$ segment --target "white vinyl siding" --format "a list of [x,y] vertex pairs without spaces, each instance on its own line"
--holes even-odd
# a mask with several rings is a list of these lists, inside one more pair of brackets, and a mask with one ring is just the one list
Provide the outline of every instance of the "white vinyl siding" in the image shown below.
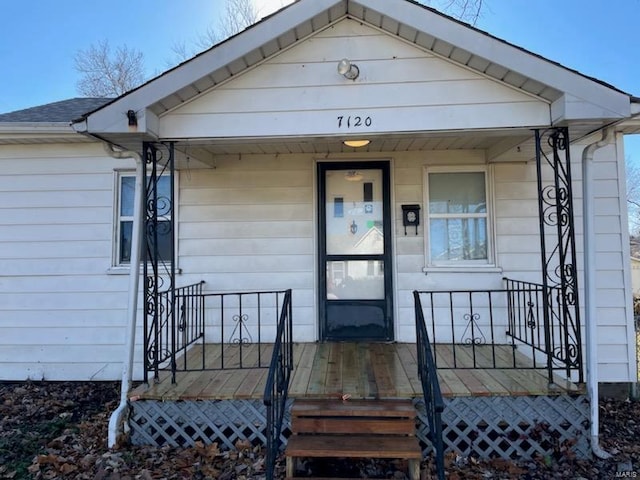
[[593,163],[594,191],[594,227],[596,238],[596,293],[599,375],[600,381],[620,382],[637,381],[636,336],[633,319],[630,256],[626,196],[626,181],[623,139],[620,133],[616,142],[595,152]]
[[[113,218],[113,169],[131,168],[133,161],[105,158],[99,146],[38,146],[4,147],[0,150],[0,195],[2,202],[0,220],[0,326],[6,334],[0,340],[0,357],[3,379],[118,379],[123,358],[128,277],[105,274],[112,260]],[[235,291],[294,288],[295,341],[313,341],[317,338],[315,160],[311,155],[272,155],[216,156],[214,168],[183,170],[180,176],[179,258],[183,274],[178,277],[179,285],[205,280],[208,291]],[[492,163],[495,266],[461,271],[425,271],[426,221],[423,217],[416,236],[412,228],[405,236],[400,205],[424,202],[423,170],[438,165],[487,167],[482,151],[419,151],[375,156],[392,159],[393,236],[396,340],[413,341],[415,335],[412,290],[502,289],[502,276],[535,281],[540,279],[540,265],[535,164]],[[633,376],[632,323],[627,323],[630,307],[625,289],[623,214],[610,200],[618,193],[613,146],[595,154],[596,195],[597,293],[600,379],[604,381],[624,381]],[[580,147],[573,150],[576,212],[581,214]],[[135,375],[140,376],[141,315],[137,335]],[[579,267],[581,273],[582,229],[580,217],[576,220]]]
[[[315,341],[317,337],[316,304],[314,195],[313,158],[309,156],[283,155],[248,155],[239,160],[237,156],[215,157],[216,169],[197,169],[181,172],[179,246],[180,267],[184,273],[180,281],[187,282],[206,280],[205,289],[212,291],[244,291],[293,289],[293,301],[296,341]],[[267,325],[264,333],[268,336],[275,326]]]
[[111,380],[119,378],[124,352],[124,339],[128,282],[126,277],[106,275],[111,263],[113,228],[113,168],[133,168],[133,160],[116,160],[108,158],[99,144],[48,144],[40,145],[0,146],[0,332],[0,380]]
[[[488,172],[483,151],[462,150],[454,151],[431,151],[394,154],[393,171],[393,211],[395,212],[394,247],[396,262],[396,274],[394,280],[397,296],[396,338],[400,341],[415,341],[415,321],[412,291],[417,290],[433,290],[496,289],[502,287],[502,270],[498,267],[487,263],[440,267],[432,267],[428,265],[428,227],[426,177],[426,171],[475,171]],[[405,235],[402,219],[402,204],[421,204],[421,224],[416,235],[413,229]],[[491,204],[491,188],[487,187],[487,203]],[[493,235],[492,221],[488,221],[488,235]]]

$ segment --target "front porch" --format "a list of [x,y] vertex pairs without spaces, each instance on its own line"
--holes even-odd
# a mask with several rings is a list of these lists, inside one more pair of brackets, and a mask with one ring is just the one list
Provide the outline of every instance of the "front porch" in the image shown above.
[[[297,343],[293,345],[294,361],[288,397],[292,399],[305,398],[324,399],[328,398],[371,399],[411,399],[422,397],[422,388],[418,373],[415,343],[333,343]],[[584,386],[568,382],[558,376],[550,386],[544,369],[533,369],[533,361],[509,345],[485,345],[437,344],[434,349],[437,363],[442,366],[437,372],[443,397],[573,395],[584,394]],[[163,372],[157,383],[139,385],[130,392],[130,401],[151,400],[163,401],[240,400],[262,400],[268,374],[268,368],[251,368],[258,365],[258,357],[269,359],[274,345],[209,344],[205,346],[198,344],[189,349],[187,363],[195,359],[199,362],[205,349],[205,369],[197,371],[180,371],[176,373],[176,382],[172,384],[170,372]],[[227,360],[225,370],[217,369],[222,353]],[[495,353],[497,366],[488,368],[489,362]],[[239,364],[241,347],[244,360],[243,369]],[[455,356],[457,368],[448,367]],[[476,367],[473,361],[472,348],[476,351]],[[513,368],[514,357],[519,368]]]
[[[242,262],[237,271],[217,253],[211,267],[190,265],[194,284],[176,288],[176,244],[160,256],[161,231],[176,231],[173,216],[159,223],[158,183],[164,172],[174,179],[174,144],[144,142],[143,151],[152,172],[146,184],[145,259],[145,263],[144,384],[130,393],[132,442],[179,446],[214,442],[231,449],[240,440],[267,446],[267,472],[272,472],[278,455],[292,433],[291,404],[309,399],[333,399],[345,406],[351,401],[409,400],[417,410],[416,433],[425,457],[433,452],[442,478],[444,449],[463,456],[524,458],[570,450],[582,457],[588,456],[589,403],[583,387],[584,371],[568,129],[535,130],[535,187],[524,205],[538,216],[524,217],[525,233],[535,226],[540,236],[516,234],[510,225],[524,213],[519,208],[502,218],[509,223],[504,237],[527,244],[516,249],[524,262],[497,267],[487,241],[487,169],[474,176],[480,195],[472,201],[449,196],[445,187],[456,183],[451,176],[438,177],[445,186],[432,200],[480,212],[462,222],[447,216],[446,243],[452,252],[444,261],[479,260],[463,269],[418,268],[422,261],[438,257],[438,252],[424,251],[417,222],[413,237],[394,232],[398,248],[391,256],[393,233],[390,162],[316,162],[319,221],[317,256],[308,255],[311,235],[296,239],[307,254],[289,259],[290,244],[271,256],[266,246],[251,260],[266,259],[264,276],[244,275],[255,270],[244,255],[229,260]],[[349,250],[361,241],[356,233],[381,230],[369,253]],[[429,184],[429,166],[413,156],[405,163],[414,176]],[[278,290],[234,292],[232,277],[255,288],[260,277]],[[356,184],[349,168],[361,168],[368,181]],[[523,172],[508,172],[505,179],[520,185]],[[337,173],[338,190],[328,189],[330,173]],[[440,224],[426,218],[423,235]],[[207,177],[201,185],[221,184],[222,178]],[[211,291],[203,285],[225,285],[221,292]],[[353,206],[345,217],[344,201]],[[333,238],[341,248],[327,246]],[[303,343],[318,337],[322,343]],[[329,222],[338,224],[333,235]],[[192,248],[203,249],[199,239]],[[365,177],[354,170],[358,182]],[[383,342],[394,338],[406,343]],[[245,252],[255,253],[252,243]],[[233,235],[249,235],[235,229]]]
[[417,409],[416,435],[425,456],[434,453],[441,474],[444,449],[465,456],[513,458],[552,454],[570,449],[583,458],[588,456],[589,404],[584,387],[580,329],[571,312],[573,305],[559,300],[565,298],[560,288],[504,278],[504,289],[463,291],[414,291],[416,342],[294,342],[292,291],[213,293],[205,291],[203,282],[155,295],[156,313],[145,326],[146,375],[149,380],[130,392],[132,443],[181,446],[215,442],[232,450],[239,440],[267,446],[270,469],[292,432],[291,411],[293,403],[314,400],[335,401],[345,409],[359,401],[378,406],[380,401],[407,400]]
[[[532,369],[532,361],[508,345],[476,346],[475,368],[470,345],[437,344],[434,348],[441,367],[436,371],[444,399],[442,418],[442,438],[445,450],[468,456],[515,458],[549,454],[559,448],[571,448],[581,458],[589,455],[587,436],[588,402],[583,386],[555,378],[557,384],[550,386],[544,369]],[[268,375],[268,368],[253,368],[248,362],[269,355],[274,345],[204,345],[207,371],[177,371],[175,383],[171,383],[171,372],[162,372],[157,383],[139,386],[130,391],[132,443],[181,446],[215,442],[232,450],[237,440],[249,440],[254,444],[268,444],[265,429],[268,413],[263,401]],[[429,413],[423,399],[416,345],[407,343],[295,343],[293,347],[293,367],[280,440],[285,445],[290,434],[290,414],[292,403],[306,399],[333,399],[346,403],[353,400],[410,399],[418,411],[417,432],[425,457],[433,453],[429,424]],[[192,346],[186,360],[202,359],[203,344]],[[495,356],[496,368],[481,368],[479,362],[487,362]],[[447,362],[452,360],[454,349],[458,368],[447,368]],[[226,369],[217,368],[222,354],[226,357]],[[239,368],[240,348],[243,348],[243,368]]]

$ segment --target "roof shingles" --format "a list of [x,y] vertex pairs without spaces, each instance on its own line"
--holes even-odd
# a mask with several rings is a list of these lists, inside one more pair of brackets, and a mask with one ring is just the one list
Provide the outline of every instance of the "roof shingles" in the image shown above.
[[80,97],[70,99],[24,109],[2,114],[0,114],[0,123],[69,123],[85,114],[101,107],[112,100],[111,98]]

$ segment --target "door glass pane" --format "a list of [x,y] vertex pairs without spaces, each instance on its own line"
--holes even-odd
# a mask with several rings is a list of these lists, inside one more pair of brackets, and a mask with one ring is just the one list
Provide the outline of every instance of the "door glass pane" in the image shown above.
[[483,172],[456,172],[454,173],[430,173],[428,182],[429,194],[429,213],[436,214],[479,213],[486,213],[486,204],[485,181]]
[[472,260],[487,260],[487,231],[485,218],[452,218],[450,219],[431,219],[430,224],[430,238],[431,258],[432,262],[445,261]]
[[333,300],[356,299],[384,299],[384,262],[376,260],[361,260],[357,261],[327,261],[327,300]]
[[331,170],[326,172],[326,253],[331,255],[384,254],[383,222],[383,208],[382,171],[377,169],[364,169],[362,170]]

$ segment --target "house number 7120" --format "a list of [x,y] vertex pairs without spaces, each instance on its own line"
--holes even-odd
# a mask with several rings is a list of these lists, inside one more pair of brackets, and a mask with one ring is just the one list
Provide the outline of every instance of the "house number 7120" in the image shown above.
[[372,118],[369,116],[364,117],[360,116],[341,116],[343,115],[337,117],[338,128],[343,128],[368,127],[372,126]]

